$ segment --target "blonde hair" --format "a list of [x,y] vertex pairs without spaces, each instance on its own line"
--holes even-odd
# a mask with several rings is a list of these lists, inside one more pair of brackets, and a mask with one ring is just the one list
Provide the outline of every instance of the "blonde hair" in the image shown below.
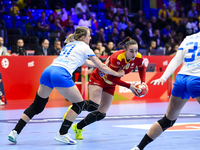
[[67,38],[64,43],[67,43],[75,41],[79,41],[82,36],[86,36],[87,34],[87,30],[88,32],[89,28],[81,26],[80,26],[76,28],[74,33],[73,34],[69,34],[67,37]]

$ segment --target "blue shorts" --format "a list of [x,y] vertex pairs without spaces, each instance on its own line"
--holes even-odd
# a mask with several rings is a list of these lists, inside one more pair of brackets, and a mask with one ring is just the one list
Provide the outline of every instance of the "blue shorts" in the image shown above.
[[178,74],[176,77],[176,79],[173,85],[174,86],[172,90],[172,95],[177,97],[181,97],[183,99],[189,99],[191,96],[192,98],[199,97],[200,95],[200,77],[196,76],[194,76]]
[[48,66],[43,72],[40,79],[40,84],[42,84],[49,87],[53,89],[55,87],[63,87],[63,88],[67,87],[71,87],[75,85],[75,83],[73,82],[71,74],[64,68],[63,67],[55,66]]

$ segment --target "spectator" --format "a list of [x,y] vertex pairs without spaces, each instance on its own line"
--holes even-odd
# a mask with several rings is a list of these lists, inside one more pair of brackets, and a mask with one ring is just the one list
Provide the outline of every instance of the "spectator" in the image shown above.
[[194,20],[193,20],[197,27],[198,27],[199,23],[199,19],[198,16],[199,18],[198,13],[195,13],[194,16]]
[[139,28],[136,28],[135,31],[135,35],[134,33],[133,38],[138,44],[139,49],[142,48],[140,49],[145,49],[147,47],[146,44],[145,44],[143,39],[140,34],[141,34],[141,32]]
[[50,27],[54,24],[55,18],[53,14],[50,14],[48,18],[49,25]]
[[92,36],[91,46],[94,47],[96,47],[97,42],[99,41],[104,45],[102,46],[106,46],[107,45],[104,31],[104,28],[100,28],[98,33],[96,35]]
[[[104,61],[100,58],[101,54],[100,56],[100,50],[98,49],[94,49],[94,53],[98,59],[99,58],[102,62]],[[93,67],[92,67],[88,69],[88,73],[92,73],[95,68]]]
[[118,20],[122,19],[121,18],[121,14],[122,16],[123,10],[122,13],[120,8],[116,8],[116,13],[114,15],[114,20],[112,21],[117,21],[115,19],[116,15],[119,19]]
[[114,15],[115,14],[114,11],[114,7],[112,6],[110,6],[107,12],[107,19],[108,19],[112,21],[113,21]]
[[121,30],[125,30],[127,27],[128,26],[126,20],[126,16],[123,15],[119,24],[119,29]]
[[126,22],[129,22],[129,15],[128,8],[126,6],[124,9],[124,13],[123,14],[126,18]]
[[25,15],[27,11],[26,12],[26,7],[27,9],[30,3],[29,0],[18,0],[16,4],[17,4],[18,8],[19,8],[20,14],[24,14]]
[[183,17],[182,16],[183,13],[185,17],[185,10],[184,6],[181,6],[179,10],[180,15],[179,16],[179,17]]
[[79,26],[89,27],[89,20],[88,22],[87,17],[85,13],[83,13],[82,16],[83,17],[79,20],[78,25]]
[[136,24],[135,28],[139,28],[141,31],[145,31],[144,30],[146,27],[146,23],[143,19],[142,17],[137,18],[139,19]]
[[198,13],[196,10],[196,6],[192,7],[192,8],[188,13],[187,17],[189,18],[192,17],[193,18],[195,14],[199,14]]
[[96,45],[96,49],[99,49],[100,53],[100,55],[104,55],[102,56],[106,55],[105,52],[105,48],[102,43],[103,42],[98,41]]
[[46,15],[45,11],[43,11],[41,17],[39,17],[37,21],[37,25],[38,29],[43,30],[48,30],[49,28],[49,23],[47,19],[46,20]]
[[12,1],[12,7],[10,8],[10,12],[13,16],[14,15],[18,16],[20,12],[19,13],[19,9],[15,1]]
[[151,22],[153,30],[160,29],[159,26],[159,24],[156,17],[154,16],[151,17]]
[[74,28],[74,22],[73,24],[72,20],[68,20],[68,25],[66,29],[65,27],[66,36],[70,34],[74,33],[75,29]]
[[179,11],[176,11],[174,17],[173,16],[172,20],[175,24],[177,27],[180,23],[181,19],[179,16],[180,16]]
[[112,25],[111,33],[113,28],[117,28],[118,32],[120,31],[119,27],[119,23],[118,22],[120,21],[114,21]]
[[51,49],[49,47],[49,43],[48,39],[44,39],[42,42],[42,44],[37,47],[35,51],[35,54],[33,55],[42,55],[47,56],[48,55],[52,55]]
[[70,9],[71,21],[72,19],[73,23],[77,25],[78,23],[77,16],[73,7]]
[[161,47],[162,46],[161,37],[160,30],[156,29],[154,32],[154,37],[153,35],[152,40],[156,41],[157,46],[155,47]]
[[94,34],[95,35],[98,31],[98,23],[96,19],[96,14],[95,13],[91,13],[89,21],[89,28],[91,28]]
[[152,25],[150,21],[147,23],[147,27],[144,29],[143,33],[143,37],[145,37],[144,40],[147,41],[145,42],[149,44],[149,41],[152,39],[154,31],[152,27]]
[[172,48],[172,54],[169,56],[175,56],[178,50],[179,46],[179,44],[175,43]]
[[157,46],[156,41],[152,40],[150,43],[149,49],[148,47],[147,50],[147,55],[150,55],[148,56],[153,55],[154,55],[156,51],[156,44]]
[[159,23],[161,27],[160,26],[161,29],[166,26],[166,20],[167,20],[169,15],[170,15],[167,10],[166,8],[166,4],[163,4],[161,9],[160,9],[158,13]]
[[136,15],[135,18],[135,19],[134,23],[137,24],[139,20],[139,18],[144,18],[144,14],[142,10],[139,10]]
[[167,43],[168,44],[165,44],[164,48],[165,46],[165,55],[171,55],[173,53],[172,50],[172,46],[171,45]]
[[197,26],[194,22],[192,17],[189,17],[189,20],[187,24],[186,25],[186,34],[189,35],[190,35],[197,32],[198,31],[198,27]]
[[4,41],[2,37],[0,37],[0,56],[7,55],[7,49],[4,45],[3,47]]
[[76,12],[78,18],[81,18],[83,13],[88,13],[89,15],[90,11],[88,5],[86,1],[87,0],[81,0],[80,2],[76,4],[75,8],[75,12]]
[[133,25],[131,21],[129,21],[127,25],[128,25],[126,29],[125,30],[125,36],[128,37],[126,36],[133,37],[134,33],[134,30]]
[[114,46],[118,45],[119,41],[120,43],[119,38],[119,32],[117,28],[115,27],[114,26],[112,33],[108,35],[108,39],[107,40],[108,42],[111,41],[116,45]]
[[63,2],[63,0],[48,0],[48,2],[50,9],[55,10],[57,8],[63,8],[65,6]]
[[166,27],[161,30],[161,37],[163,42],[166,43],[168,39],[169,35],[170,35],[172,30],[171,31],[171,27],[168,23],[166,26]]
[[98,7],[97,12],[105,12],[105,7],[104,0],[99,0],[98,4],[97,5],[97,9]]
[[60,41],[56,40],[54,42],[54,47],[52,49],[52,54],[55,55],[59,55],[62,50],[61,43]]
[[109,55],[109,56],[115,52],[116,50],[114,48],[114,43],[110,41],[111,42],[108,42],[105,52],[105,55]]
[[17,46],[12,46],[11,50],[11,54],[18,55],[27,55],[26,52],[25,48],[24,47],[24,43],[23,39],[18,39],[17,42]]
[[[123,41],[126,37],[125,35],[125,31],[123,30],[121,30],[120,33],[119,37],[119,41]],[[125,48],[125,44],[120,44],[122,45],[118,46],[118,49],[124,49]]]
[[60,23],[60,20],[59,19],[55,19],[54,24],[51,25],[50,30],[54,30],[52,31],[56,30],[64,32],[64,30]]
[[63,22],[67,21],[68,17],[68,14],[65,8],[63,8],[61,9],[62,17],[61,18],[62,22]]
[[167,11],[168,13],[171,17],[172,19],[174,15],[174,10],[173,12],[172,7],[173,6],[169,5]]

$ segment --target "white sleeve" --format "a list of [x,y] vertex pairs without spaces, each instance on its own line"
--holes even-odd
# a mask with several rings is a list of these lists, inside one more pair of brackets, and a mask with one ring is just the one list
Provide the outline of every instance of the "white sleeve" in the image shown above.
[[183,60],[183,50],[178,50],[175,56],[170,62],[167,68],[164,73],[164,74],[160,77],[166,81],[172,74],[182,62]]
[[88,44],[86,47],[85,45],[85,54],[88,56],[86,57],[92,56],[96,56],[93,51],[89,46]]

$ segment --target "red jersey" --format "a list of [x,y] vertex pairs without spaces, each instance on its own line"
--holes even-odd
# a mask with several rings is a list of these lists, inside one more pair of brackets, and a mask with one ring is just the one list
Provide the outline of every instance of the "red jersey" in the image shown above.
[[[143,59],[141,54],[139,53],[138,52],[134,60],[127,61],[125,54],[125,50],[119,50],[111,55],[109,59],[110,60],[109,64],[109,68],[114,69],[112,70],[119,71],[117,70],[122,69],[125,71],[125,75],[126,74],[130,73],[137,65],[141,81],[144,82],[145,82],[146,72],[146,68],[144,64],[144,59]],[[104,73],[97,68],[93,71],[94,75],[99,75],[104,81],[105,82],[110,85],[114,85],[119,84],[117,85],[123,86],[129,88],[130,88],[130,84],[125,82],[121,80],[120,81],[120,77],[117,77],[110,75]]]

